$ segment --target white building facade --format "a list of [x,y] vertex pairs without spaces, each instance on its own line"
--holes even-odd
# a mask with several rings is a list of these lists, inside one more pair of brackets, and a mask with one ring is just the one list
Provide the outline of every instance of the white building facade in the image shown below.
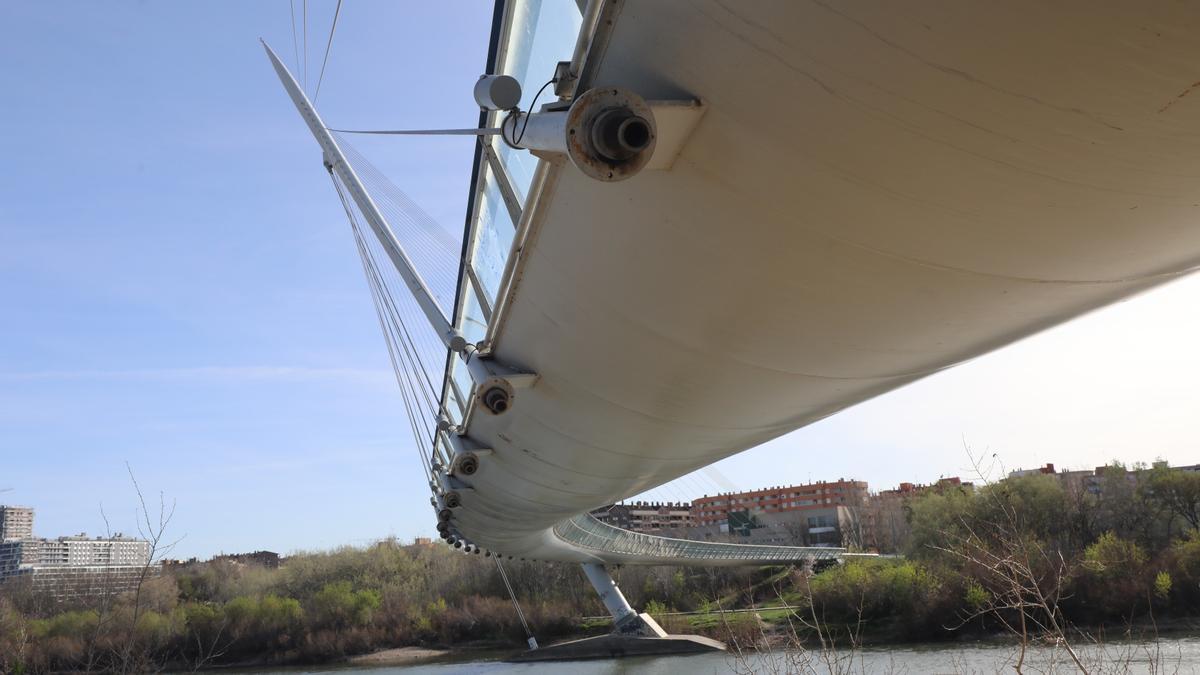
[[32,590],[62,598],[130,590],[145,575],[151,562],[150,543],[144,540],[119,534],[111,537],[88,537],[83,534],[52,539],[33,537],[33,510],[22,507],[0,506],[0,516],[4,517],[4,535],[0,540],[0,583],[26,583],[32,585]]
[[0,505],[0,542],[19,539],[33,538],[33,509],[28,507]]

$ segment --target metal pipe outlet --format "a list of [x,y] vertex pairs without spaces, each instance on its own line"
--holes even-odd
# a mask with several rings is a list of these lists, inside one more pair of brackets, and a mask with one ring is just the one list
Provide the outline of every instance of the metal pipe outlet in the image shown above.
[[517,111],[505,118],[501,125],[501,136],[510,146],[540,154],[565,155],[586,175],[605,182],[619,181],[637,174],[650,160],[654,152],[657,130],[652,110],[639,95],[621,88],[596,88],[588,91],[576,98],[568,109],[526,113]]

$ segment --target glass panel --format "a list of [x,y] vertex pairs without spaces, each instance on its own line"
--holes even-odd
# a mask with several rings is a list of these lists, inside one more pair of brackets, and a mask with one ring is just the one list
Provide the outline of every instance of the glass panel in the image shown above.
[[[465,411],[461,402],[455,394],[453,385],[445,387],[445,398],[442,403],[444,412],[451,422],[456,425],[462,421]],[[458,358],[454,358],[450,364],[451,371],[461,366]],[[453,372],[451,376],[453,379]]]
[[440,460],[443,466],[448,466],[449,459],[451,455],[442,440],[439,434],[434,440],[433,446],[435,454]]
[[451,376],[454,383],[464,396],[470,396],[472,390],[473,384],[465,366],[456,358],[451,371]]
[[[557,63],[571,58],[582,20],[576,0],[513,0],[511,26],[502,72],[516,77],[523,85],[522,109],[530,109],[538,89],[552,77]],[[512,222],[490,168],[485,165],[478,207],[474,246],[468,257],[493,308],[517,224]],[[525,151],[514,151],[503,143],[495,143],[501,160],[508,169],[519,199],[524,202],[538,160]],[[477,343],[486,336],[487,326],[472,284],[463,282],[461,313],[455,325],[467,340]],[[465,398],[472,396],[473,384],[464,366],[455,358],[450,365],[450,379]],[[461,401],[451,387],[447,387],[445,404],[449,415],[460,419],[465,412],[465,401]],[[548,86],[538,100],[538,105],[555,100]]]
[[[529,110],[537,91],[552,78],[557,62],[571,59],[582,21],[580,10],[575,0],[517,0],[513,5],[513,15],[503,72],[516,78],[522,85],[521,109]],[[511,177],[515,188],[523,201],[528,192],[533,172],[538,160],[526,151],[517,151],[500,142],[499,154]],[[552,89],[549,85],[538,100],[538,105],[555,100]]]
[[473,258],[474,269],[488,297],[490,305],[494,307],[496,303],[496,298],[515,233],[515,226],[502,199],[494,176],[490,169],[486,172],[482,199],[479,206],[479,223],[476,235],[476,251]]
[[463,315],[459,329],[463,336],[471,343],[477,343],[485,338],[487,330],[487,322],[483,315],[473,287],[469,284],[465,284]]

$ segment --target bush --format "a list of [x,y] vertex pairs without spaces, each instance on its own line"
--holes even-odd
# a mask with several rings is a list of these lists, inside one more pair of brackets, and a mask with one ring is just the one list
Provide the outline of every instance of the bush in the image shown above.
[[1172,586],[1172,579],[1169,572],[1161,571],[1156,574],[1153,587],[1155,597],[1164,602],[1169,599]]
[[931,636],[943,633],[950,618],[960,606],[964,592],[935,573],[927,566],[917,561],[903,560],[866,559],[849,561],[813,576],[809,582],[811,601],[819,618],[834,624],[857,624],[860,620],[878,623],[891,620],[900,634],[907,636]]
[[1085,549],[1084,566],[1091,573],[1102,578],[1111,579],[1137,574],[1146,562],[1147,557],[1143,549],[1134,542],[1121,539],[1111,531],[1105,533]]

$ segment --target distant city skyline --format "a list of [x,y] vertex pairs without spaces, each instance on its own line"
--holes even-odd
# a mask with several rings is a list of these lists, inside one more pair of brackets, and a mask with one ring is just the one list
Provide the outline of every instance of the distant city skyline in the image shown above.
[[[6,93],[6,156],[0,198],[0,471],[0,501],[37,508],[40,535],[105,531],[102,507],[114,531],[135,532],[138,503],[125,466],[128,461],[153,509],[160,493],[179,504],[169,536],[183,538],[171,556],[208,558],[219,551],[291,551],[432,535],[434,521],[352,239],[317,152],[263,55],[259,35],[288,56],[292,37],[286,4],[72,4],[70,12],[40,3],[5,3],[0,18],[15,29],[0,47],[0,85]],[[1189,277],[903,388],[642,495],[668,502],[713,491],[841,478],[865,480],[875,489],[953,475],[973,479],[967,450],[1008,470],[1054,462],[1058,468],[1092,468],[1112,460],[1196,464],[1200,434],[1200,278]],[[493,6],[480,0],[459,5],[381,3],[344,6],[319,103],[330,124],[376,128],[467,127],[478,121],[470,87],[483,68]],[[358,148],[457,238],[462,228],[473,140],[463,138],[364,139]],[[335,2],[309,2],[309,68],[318,60]]]

